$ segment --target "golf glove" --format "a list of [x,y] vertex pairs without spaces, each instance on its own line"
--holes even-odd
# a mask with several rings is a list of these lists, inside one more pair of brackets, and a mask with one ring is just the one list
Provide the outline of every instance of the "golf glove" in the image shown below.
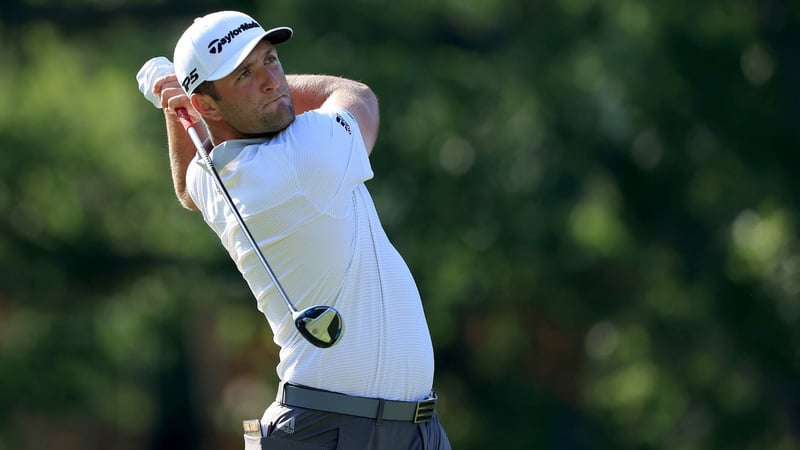
[[136,76],[138,83],[139,89],[146,99],[152,103],[157,108],[161,108],[161,101],[160,97],[154,94],[153,89],[155,81],[164,76],[169,75],[174,73],[173,63],[165,57],[161,56],[152,58],[145,63],[139,71]]

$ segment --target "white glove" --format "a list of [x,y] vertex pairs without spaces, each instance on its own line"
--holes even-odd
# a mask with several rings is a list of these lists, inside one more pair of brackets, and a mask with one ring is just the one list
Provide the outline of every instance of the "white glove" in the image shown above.
[[146,99],[152,103],[155,107],[160,109],[162,107],[160,97],[154,94],[153,90],[155,81],[164,76],[169,75],[174,73],[173,63],[165,57],[161,56],[152,58],[145,63],[139,71],[136,76],[138,83],[139,89]]

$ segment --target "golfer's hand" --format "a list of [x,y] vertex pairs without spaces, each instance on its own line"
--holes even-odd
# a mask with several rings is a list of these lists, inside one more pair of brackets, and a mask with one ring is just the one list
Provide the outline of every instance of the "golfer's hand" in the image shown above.
[[170,60],[162,56],[152,58],[143,64],[136,76],[139,89],[145,98],[153,104],[156,108],[160,108],[160,98],[154,92],[154,85],[157,80],[170,74],[174,74],[174,65]]
[[173,73],[160,78],[155,81],[153,88],[153,94],[160,98],[161,107],[170,114],[176,115],[175,111],[180,108],[185,108],[195,123],[200,120],[200,116],[191,104],[191,100],[185,93],[178,82],[176,75]]

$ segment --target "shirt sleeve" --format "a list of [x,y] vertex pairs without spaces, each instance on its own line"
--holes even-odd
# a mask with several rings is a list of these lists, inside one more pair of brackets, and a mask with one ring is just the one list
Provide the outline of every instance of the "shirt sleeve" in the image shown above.
[[351,113],[341,108],[328,108],[306,112],[298,117],[295,124],[289,129],[289,139],[293,141],[293,151],[297,151],[297,174],[308,196],[322,211],[334,207],[337,202],[332,201],[336,198],[342,198],[342,194],[350,192],[357,186],[372,178],[373,174],[366,149],[357,123]]

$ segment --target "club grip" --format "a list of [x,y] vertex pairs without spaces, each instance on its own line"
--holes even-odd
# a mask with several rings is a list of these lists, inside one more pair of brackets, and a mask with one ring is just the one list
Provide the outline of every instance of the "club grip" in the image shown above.
[[193,122],[185,107],[176,109],[176,113],[179,119],[183,126],[187,131],[194,126]]

